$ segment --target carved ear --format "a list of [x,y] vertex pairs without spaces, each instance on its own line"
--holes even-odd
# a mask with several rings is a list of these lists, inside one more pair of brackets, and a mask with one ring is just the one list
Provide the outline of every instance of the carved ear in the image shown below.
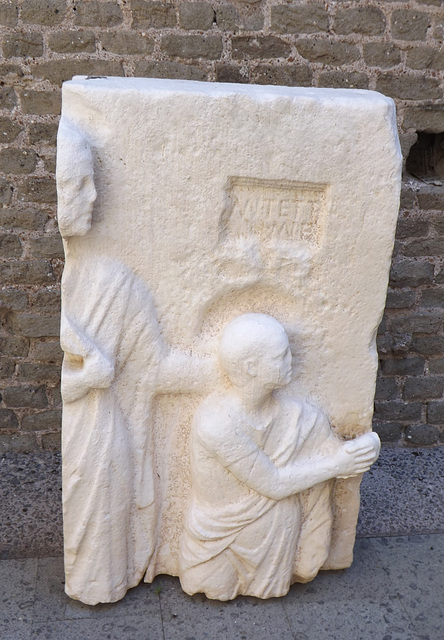
[[243,367],[245,372],[251,377],[256,377],[257,375],[257,360],[252,358],[251,358],[244,360],[244,364]]

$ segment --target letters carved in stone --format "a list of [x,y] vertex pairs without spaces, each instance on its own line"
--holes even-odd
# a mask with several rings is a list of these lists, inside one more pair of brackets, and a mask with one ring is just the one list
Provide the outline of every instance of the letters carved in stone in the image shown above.
[[250,178],[231,178],[229,190],[231,206],[226,216],[226,238],[255,236],[265,243],[271,239],[286,242],[301,242],[315,248],[321,244],[327,205],[327,186],[283,180],[266,180]]

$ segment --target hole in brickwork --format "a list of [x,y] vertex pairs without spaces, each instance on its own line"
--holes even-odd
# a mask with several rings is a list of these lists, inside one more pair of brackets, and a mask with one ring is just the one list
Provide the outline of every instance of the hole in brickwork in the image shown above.
[[406,168],[409,174],[422,180],[426,179],[430,180],[437,179],[444,179],[444,133],[435,133],[417,132],[418,137],[417,141],[410,150],[406,163]]

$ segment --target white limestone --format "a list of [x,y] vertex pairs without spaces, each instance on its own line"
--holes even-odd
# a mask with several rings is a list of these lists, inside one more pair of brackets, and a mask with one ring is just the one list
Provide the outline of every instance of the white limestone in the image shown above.
[[306,582],[315,577],[328,558],[333,520],[332,500],[333,478],[355,477],[367,471],[379,454],[379,439],[376,433],[367,433],[347,442],[334,434],[324,412],[305,401],[283,396],[276,392],[290,383],[292,376],[292,356],[288,338],[282,325],[268,315],[249,313],[235,318],[223,332],[220,348],[220,362],[231,383],[228,390],[211,393],[197,410],[190,436],[191,466],[191,496],[185,517],[179,556],[180,577],[183,588],[190,594],[202,592],[211,598],[229,600],[240,594],[264,598],[285,595],[293,581]]
[[[401,162],[392,100],[368,91],[303,89],[136,79],[76,78],[64,85],[57,168],[60,227],[66,249],[61,337],[65,356],[63,368],[63,472],[66,592],[88,604],[117,600],[140,581],[164,572],[180,576],[184,589],[225,600],[244,592],[262,597],[284,594],[292,582],[312,579],[319,569],[344,568],[351,563],[359,501],[359,478],[378,454],[378,440],[370,434],[376,366],[375,333],[383,311],[399,198]],[[225,327],[245,314],[280,328],[282,345],[288,338],[294,361],[291,374],[288,354],[275,354],[283,378],[264,381],[276,368],[261,343],[237,338],[250,346],[239,361],[239,377],[227,364],[226,349],[218,362],[219,343]],[[247,437],[260,465],[236,462]],[[281,530],[283,518],[292,523],[279,545],[269,545],[269,532]],[[240,548],[255,558],[247,572]],[[200,495],[202,487],[215,498],[211,504]]]

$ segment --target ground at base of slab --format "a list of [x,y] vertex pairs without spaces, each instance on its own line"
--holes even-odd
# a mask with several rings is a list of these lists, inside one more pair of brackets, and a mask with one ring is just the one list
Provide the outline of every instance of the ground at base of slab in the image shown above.
[[150,585],[142,584],[130,591],[121,602],[93,607],[69,599],[64,593],[63,561],[61,557],[0,560],[0,639],[5,640],[141,640],[339,640],[440,640],[444,626],[442,595],[444,588],[444,533],[432,535],[359,539],[356,544],[354,562],[351,568],[343,571],[322,572],[311,584],[294,584],[286,598],[265,600],[244,597],[225,603],[211,601],[200,595],[190,597],[183,593],[177,578],[160,576]]

